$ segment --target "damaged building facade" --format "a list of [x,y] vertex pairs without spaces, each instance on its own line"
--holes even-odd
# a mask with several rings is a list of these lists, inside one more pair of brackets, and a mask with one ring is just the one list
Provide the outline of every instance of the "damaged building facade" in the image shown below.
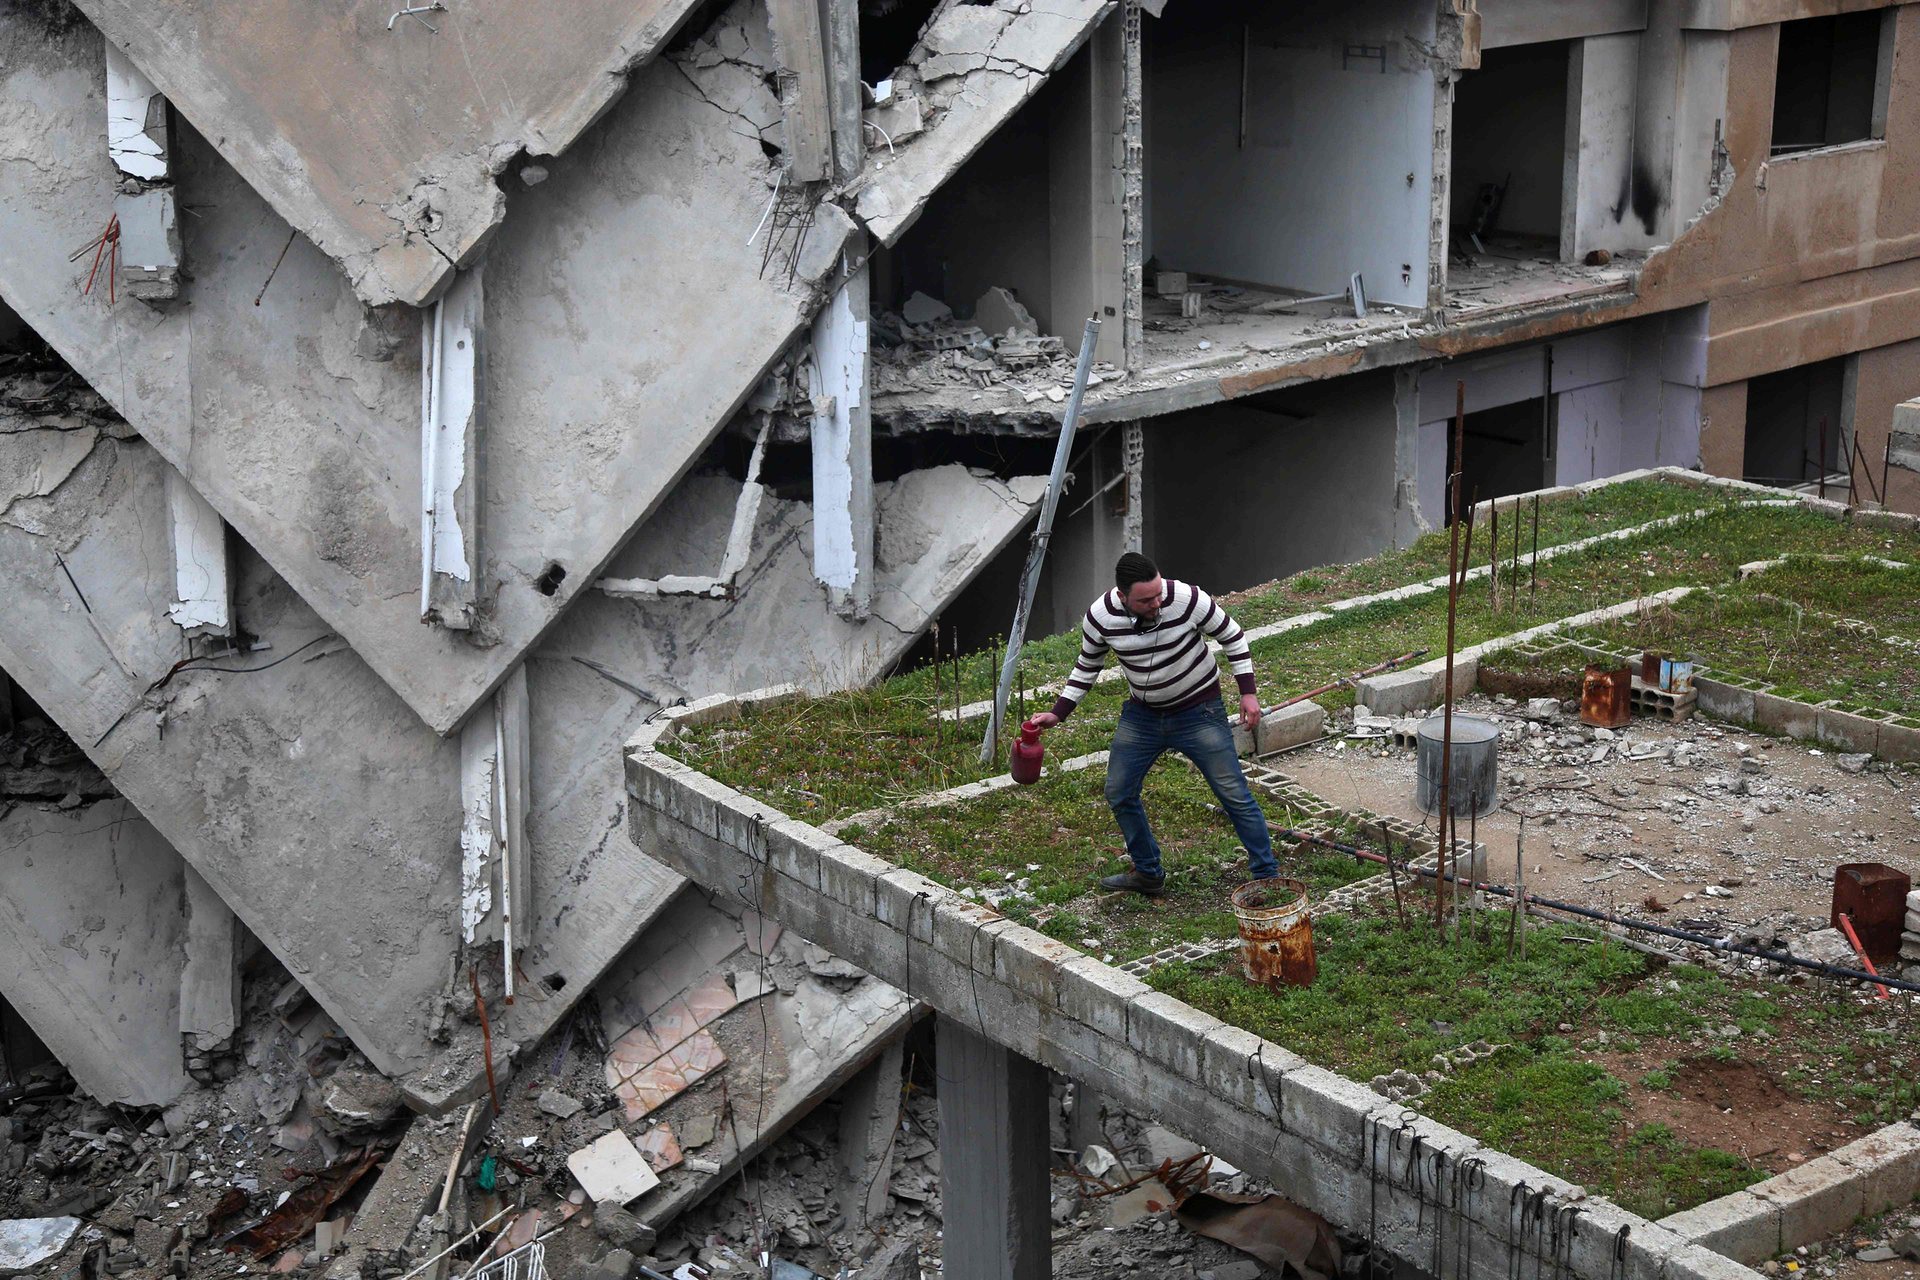
[[[13,1078],[47,1052],[101,1103],[163,1107],[257,1063],[248,1009],[285,1011],[283,982],[355,1052],[420,1114],[457,1117],[522,1055],[589,1020],[611,1041],[702,989],[718,1001],[685,1041],[636,1044],[624,1098],[669,1057],[684,1084],[719,1067],[728,1017],[772,1017],[781,1046],[753,1120],[671,1175],[671,1208],[692,1203],[831,1091],[887,1064],[915,1010],[902,992],[820,955],[751,1013],[741,984],[773,945],[747,903],[695,892],[631,838],[617,748],[664,708],[734,689],[855,686],[936,649],[977,647],[1003,627],[1087,316],[1102,320],[1085,417],[1035,626],[1066,626],[1123,548],[1142,546],[1220,591],[1381,550],[1446,522],[1447,427],[1464,383],[1466,485],[1481,499],[1665,464],[1920,509],[1920,441],[1896,407],[1920,394],[1913,161],[1920,134],[1920,13],[1907,6],[1747,0],[1371,0],[1335,7],[1094,0],[653,0],[564,6],[347,4],[322,18],[292,0],[173,9],[118,0],[36,0],[0,10],[0,778],[0,1040]],[[261,1115],[298,1127],[307,1101],[280,1098]]]

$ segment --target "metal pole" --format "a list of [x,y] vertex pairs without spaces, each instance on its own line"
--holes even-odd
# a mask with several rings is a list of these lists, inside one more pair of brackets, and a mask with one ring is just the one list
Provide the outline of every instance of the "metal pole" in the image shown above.
[[1530,586],[1529,599],[1531,605],[1537,592],[1538,529],[1539,523],[1539,498],[1536,494],[1533,501],[1532,522],[1532,544],[1530,566]]
[[995,759],[1010,688],[1015,676],[1031,606],[1037,588],[1077,426],[1101,322],[1097,315],[1088,318],[1076,367],[1073,388],[1064,415],[1048,485],[1029,550],[1022,586],[1007,644],[988,727],[982,743],[980,761],[984,764]]
[[[1444,687],[1442,774],[1440,789],[1440,829],[1442,838],[1437,858],[1437,871],[1444,876],[1449,852],[1447,835],[1450,814],[1451,734],[1459,554],[1460,496],[1464,446],[1464,381],[1457,381],[1451,508],[1453,515],[1450,543],[1448,613]],[[1435,925],[1437,930],[1444,930],[1445,897],[1436,885]]]

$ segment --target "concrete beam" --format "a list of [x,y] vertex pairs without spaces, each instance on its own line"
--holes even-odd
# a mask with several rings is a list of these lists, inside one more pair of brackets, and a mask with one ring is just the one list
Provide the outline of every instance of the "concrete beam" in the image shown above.
[[1046,1069],[944,1017],[938,1023],[939,1085],[943,1235],[943,1274],[957,1280],[1044,1280],[1051,1275],[1049,1080]]
[[[426,304],[456,268],[471,262],[504,218],[505,200],[494,179],[519,152],[556,155],[605,112],[625,88],[628,75],[655,55],[695,7],[694,0],[585,0],[568,6],[565,23],[552,23],[543,11],[511,5],[457,8],[393,19],[398,4],[356,0],[321,23],[300,0],[168,12],[134,0],[85,0],[79,6],[115,45],[132,53],[160,89],[288,223],[340,264],[364,302]],[[327,67],[326,94],[316,97],[311,67]]]
[[849,184],[859,173],[866,149],[862,138],[863,87],[860,75],[859,0],[822,0],[827,51],[827,85],[831,120],[835,182]]
[[167,611],[168,617],[190,637],[204,635],[232,635],[232,594],[226,526],[218,514],[177,471],[168,467],[165,478],[175,582],[173,600]]
[[183,862],[166,841],[123,799],[62,811],[16,806],[0,817],[0,992],[89,1094],[103,1101],[145,1106],[165,1105],[187,1086],[180,1035],[183,952]]
[[862,620],[871,610],[873,587],[874,514],[869,380],[870,306],[868,269],[863,264],[838,288],[816,318],[811,335],[815,376],[812,442],[814,517],[814,575],[827,589],[831,606],[844,616]]

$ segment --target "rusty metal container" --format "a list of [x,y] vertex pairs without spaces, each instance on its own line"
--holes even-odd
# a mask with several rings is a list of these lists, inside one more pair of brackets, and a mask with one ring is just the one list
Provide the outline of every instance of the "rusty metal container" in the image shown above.
[[[1498,806],[1498,751],[1500,736],[1497,724],[1479,717],[1455,714],[1452,721],[1451,784],[1448,802],[1455,817],[1484,816]],[[1439,813],[1444,744],[1445,717],[1436,713],[1421,721],[1416,731],[1416,802],[1424,813]]]
[[1890,962],[1899,954],[1906,898],[1913,886],[1909,874],[1883,864],[1870,862],[1840,865],[1835,872],[1830,921],[1831,927],[1838,928],[1841,913],[1848,915],[1864,950],[1877,966]]
[[1291,986],[1310,987],[1317,976],[1310,912],[1305,883],[1287,877],[1246,882],[1230,895],[1242,940],[1242,964],[1247,980],[1278,990]]
[[1669,656],[1658,650],[1645,650],[1640,659],[1640,679],[1647,687],[1659,687],[1662,660]]
[[1580,720],[1591,726],[1615,729],[1628,725],[1631,713],[1632,669],[1627,664],[1614,667],[1591,664],[1585,668],[1581,689]]

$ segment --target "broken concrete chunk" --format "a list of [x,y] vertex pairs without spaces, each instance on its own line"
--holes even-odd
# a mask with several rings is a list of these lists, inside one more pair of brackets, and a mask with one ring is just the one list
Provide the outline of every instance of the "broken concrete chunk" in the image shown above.
[[950,6],[929,25],[921,41],[931,54],[969,54],[984,55],[991,51],[1013,16],[1010,12],[993,6],[960,4]]
[[1034,317],[1020,302],[1011,290],[997,285],[986,290],[975,305],[974,320],[976,325],[989,334],[998,335],[1012,332],[1038,336],[1038,327]]
[[1871,753],[1848,753],[1836,755],[1835,760],[1838,767],[1844,772],[1851,774],[1860,774],[1865,770],[1872,759]]
[[706,1145],[714,1139],[717,1131],[717,1116],[711,1112],[680,1120],[679,1125],[680,1144],[683,1150],[692,1150]]
[[524,185],[531,187],[545,181],[549,175],[549,171],[544,165],[530,164],[521,168],[519,176]]
[[567,1166],[589,1198],[597,1203],[609,1201],[624,1205],[657,1186],[659,1179],[638,1150],[622,1131],[615,1130],[568,1156]]
[[583,1110],[583,1104],[577,1099],[559,1090],[546,1088],[536,1098],[536,1109],[547,1115],[560,1119],[567,1119]]
[[27,1270],[57,1255],[66,1248],[82,1224],[75,1217],[46,1217],[8,1220],[0,1223],[0,1274],[10,1275]]
[[914,95],[904,94],[896,96],[893,100],[867,109],[863,115],[865,122],[880,132],[867,138],[868,144],[882,147],[899,144],[925,130],[924,110],[920,99]]
[[809,972],[817,977],[833,980],[860,980],[866,976],[864,971],[812,943],[805,943],[804,948],[804,959]]
[[615,1247],[636,1252],[646,1252],[652,1249],[657,1239],[656,1232],[637,1218],[620,1203],[606,1201],[595,1204],[592,1224],[595,1234]]
[[323,1088],[320,1107],[322,1123],[336,1129],[357,1130],[382,1128],[398,1117],[403,1106],[403,1098],[398,1087],[370,1069],[348,1066],[338,1070],[326,1082]]
[[953,314],[952,310],[946,303],[916,290],[906,301],[902,309],[902,316],[909,324],[924,325],[951,318]]
[[930,83],[961,76],[985,67],[987,60],[983,54],[950,54],[929,58],[920,68],[923,79]]

